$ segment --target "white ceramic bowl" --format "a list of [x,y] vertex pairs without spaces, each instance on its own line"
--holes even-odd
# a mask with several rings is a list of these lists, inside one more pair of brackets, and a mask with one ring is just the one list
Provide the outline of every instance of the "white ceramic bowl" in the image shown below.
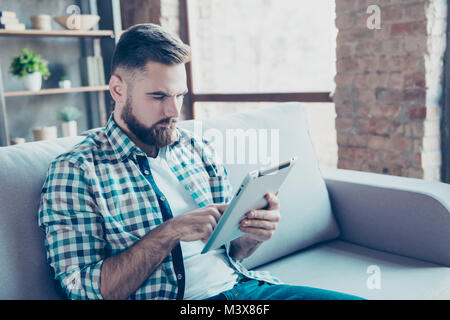
[[86,31],[90,30],[93,26],[99,22],[100,18],[98,15],[81,14],[77,15],[64,16],[52,17],[56,22],[64,28],[68,30],[79,30]]

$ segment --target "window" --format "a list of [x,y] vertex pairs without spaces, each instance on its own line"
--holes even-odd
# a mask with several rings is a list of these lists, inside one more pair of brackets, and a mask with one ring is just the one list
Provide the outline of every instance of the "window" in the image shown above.
[[190,41],[193,57],[191,66],[192,88],[191,102],[195,119],[204,119],[265,106],[276,101],[295,101],[312,102],[306,104],[311,134],[321,166],[335,167],[337,162],[336,134],[334,128],[335,111],[329,95],[334,89],[335,63],[335,51],[337,30],[334,25],[335,15],[334,1],[315,2],[291,0],[278,1],[274,0],[226,0],[193,0],[188,2],[188,17]]

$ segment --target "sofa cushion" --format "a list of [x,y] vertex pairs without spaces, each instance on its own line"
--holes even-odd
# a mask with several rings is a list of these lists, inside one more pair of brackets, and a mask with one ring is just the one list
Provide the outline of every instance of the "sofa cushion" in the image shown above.
[[332,290],[355,295],[372,300],[387,300],[396,299],[401,300],[450,299],[450,269],[444,266],[393,254],[371,249],[339,240],[320,244],[257,268],[270,271],[286,283]]
[[81,137],[75,137],[35,142],[0,148],[0,212],[1,216],[0,231],[0,299],[55,299],[59,297],[56,290],[46,262],[43,233],[39,228],[37,222],[37,215],[42,187],[50,161],[82,139]]
[[[271,107],[244,113],[238,113],[211,120],[190,120],[179,124],[184,128],[192,131],[211,141],[218,153],[228,172],[231,183],[235,191],[245,175],[251,170],[270,165],[269,156],[275,162],[284,161],[297,154],[298,159],[296,164],[280,189],[279,195],[281,212],[281,220],[273,237],[262,245],[253,255],[244,261],[246,267],[251,268],[317,243],[323,241],[336,238],[339,234],[339,230],[333,216],[326,187],[321,175],[309,134],[305,111],[301,103],[282,103]],[[237,144],[236,134],[241,137],[247,136],[246,143]]]

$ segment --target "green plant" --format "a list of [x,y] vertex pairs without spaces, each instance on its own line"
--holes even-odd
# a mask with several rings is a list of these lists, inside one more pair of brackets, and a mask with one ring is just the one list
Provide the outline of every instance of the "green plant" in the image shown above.
[[67,77],[63,76],[61,77],[60,77],[59,81],[64,81],[69,80]]
[[57,120],[63,121],[65,122],[72,121],[78,119],[81,115],[81,113],[76,107],[72,106],[66,106],[56,113],[56,116]]
[[46,79],[51,74],[48,68],[48,62],[42,58],[32,50],[24,48],[22,51],[22,55],[13,57],[12,62],[10,66],[10,73],[20,78],[24,78],[29,74],[36,72],[40,72],[42,76]]

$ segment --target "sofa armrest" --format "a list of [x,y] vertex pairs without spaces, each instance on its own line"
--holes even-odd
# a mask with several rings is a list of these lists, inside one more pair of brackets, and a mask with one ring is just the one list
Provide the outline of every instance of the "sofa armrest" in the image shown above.
[[444,183],[355,171],[338,169],[322,169],[322,174],[326,182],[333,210],[341,231],[341,239],[371,248],[407,256],[440,264],[450,267],[450,185]]

